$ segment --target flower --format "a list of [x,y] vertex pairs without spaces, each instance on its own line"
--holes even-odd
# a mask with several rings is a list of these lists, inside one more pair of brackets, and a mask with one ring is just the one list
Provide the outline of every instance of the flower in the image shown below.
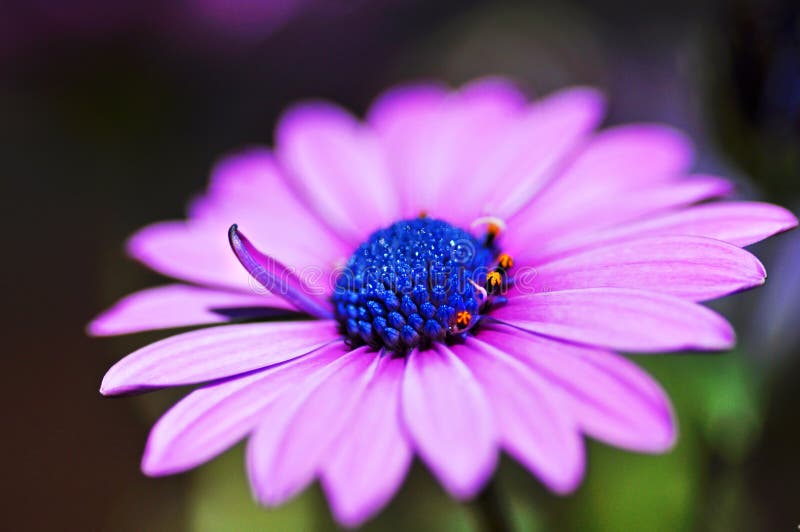
[[[433,84],[392,89],[374,103],[363,123],[330,103],[305,103],[287,112],[278,125],[274,152],[258,147],[223,160],[214,170],[208,192],[190,204],[188,220],[156,223],[133,235],[128,252],[149,267],[189,283],[154,288],[128,296],[92,322],[89,331],[100,336],[150,329],[229,322],[245,316],[255,321],[194,330],[148,345],[121,360],[106,373],[100,392],[111,395],[170,386],[205,383],[176,404],[153,426],[142,462],[144,473],[161,476],[194,468],[247,437],[247,468],[255,497],[266,506],[279,505],[319,478],[337,520],[348,526],[360,524],[387,503],[402,482],[414,454],[419,455],[447,490],[459,500],[473,497],[492,474],[500,448],[515,458],[555,493],[570,493],[580,482],[584,468],[583,435],[632,451],[659,453],[674,445],[675,428],[669,400],[655,381],[615,351],[725,350],[734,345],[734,332],[724,318],[698,303],[764,283],[765,271],[757,259],[741,248],[796,225],[795,216],[780,207],[757,202],[711,202],[732,190],[721,177],[688,174],[693,149],[683,134],[662,125],[626,125],[594,132],[603,114],[602,96],[588,88],[567,89],[530,103],[505,80],[484,78],[454,91]],[[302,313],[280,321],[258,319],[292,312]]]

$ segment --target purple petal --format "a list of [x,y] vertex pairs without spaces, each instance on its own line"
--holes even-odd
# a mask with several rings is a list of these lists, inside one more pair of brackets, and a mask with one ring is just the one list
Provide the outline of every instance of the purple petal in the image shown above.
[[667,126],[651,124],[633,124],[606,129],[600,132],[578,153],[565,170],[542,195],[532,202],[539,205],[551,204],[562,205],[586,204],[604,195],[608,196],[615,191],[635,189],[667,181],[687,172],[693,158],[693,150],[691,142],[684,134]]
[[671,211],[706,200],[723,196],[731,192],[733,185],[727,180],[713,176],[688,176],[680,181],[654,185],[624,192],[617,190],[584,204],[535,203],[525,209],[522,216],[516,216],[508,224],[513,228],[505,234],[504,249],[516,257],[518,263],[531,263],[538,259],[535,243],[567,239],[580,234],[609,228]]
[[226,235],[231,223],[238,223],[248,227],[256,241],[263,243],[265,252],[299,271],[311,267],[326,273],[351,253],[349,249],[310,215],[288,188],[268,151],[261,149],[253,149],[224,159],[213,169],[209,190],[189,207],[190,220],[157,223],[140,230],[129,241],[128,250],[131,255],[155,270],[170,276],[204,285],[231,288],[251,293],[247,275],[229,251]]
[[363,347],[350,352],[296,384],[291,393],[284,396],[264,413],[247,445],[247,466],[252,487],[256,498],[263,504],[270,506],[280,505],[298,493],[311,482],[325,457],[325,453],[335,439],[347,436],[345,424],[361,398],[379,356]]
[[336,520],[346,527],[357,527],[381,509],[393,496],[401,484],[411,463],[412,451],[400,423],[400,389],[405,363],[403,359],[384,355],[375,370],[368,387],[347,423],[347,427],[333,443],[326,453],[327,457],[322,463],[321,480]]
[[656,291],[695,301],[709,300],[764,283],[767,274],[758,259],[748,252],[725,242],[701,237],[676,236],[643,238],[576,253],[553,262],[545,263],[538,267],[534,290],[538,292],[544,292],[574,289],[607,287],[630,288]]
[[497,460],[496,437],[490,410],[483,392],[468,369],[446,346],[438,344],[436,350],[414,351],[408,357],[402,388],[402,412],[405,425],[420,455],[450,494],[459,499],[469,499],[479,491],[494,469]]
[[[417,87],[393,92],[376,103],[370,114],[370,121],[378,131],[403,204],[403,216],[416,216],[423,211],[457,224],[467,225],[483,214],[504,214],[529,198],[544,182],[554,163],[576,144],[582,135],[595,126],[602,112],[603,102],[595,91],[581,88],[562,91],[524,108],[524,97],[510,83],[496,79],[479,80],[447,95],[435,87]],[[459,190],[459,200],[456,205],[448,200],[454,190]]]
[[773,235],[790,229],[797,226],[797,218],[788,210],[772,204],[755,202],[718,202],[700,205],[676,212],[669,213],[608,229],[575,234],[569,238],[555,239],[542,243],[537,253],[541,260],[558,257],[572,250],[597,247],[612,243],[645,236],[678,235],[703,236],[720,240],[742,247],[750,245]]
[[676,433],[673,412],[666,394],[653,379],[628,360],[611,352],[584,348],[552,340],[497,324],[481,331],[480,340],[520,360],[561,393],[563,406],[587,434],[612,445],[640,452],[664,452],[674,444]]
[[508,304],[492,312],[492,318],[519,328],[552,337],[587,344],[634,352],[657,352],[688,349],[709,350],[722,350],[731,348],[735,342],[735,335],[729,323],[719,315],[706,307],[668,295],[640,290],[617,288],[592,288],[511,297]]
[[478,211],[471,215],[472,219],[480,215],[494,215],[503,218],[511,217],[530,201],[554,176],[559,165],[599,123],[604,113],[605,105],[603,96],[593,89],[577,87],[560,91],[532,104],[528,112],[521,116],[495,145],[478,164],[469,186],[462,189],[460,193],[477,205]]
[[354,245],[360,243],[368,234],[397,220],[399,213],[395,190],[377,140],[373,133],[343,109],[324,103],[313,103],[295,107],[285,114],[277,127],[276,136],[279,155],[293,186],[308,203],[309,211],[316,213],[338,234]]
[[284,299],[271,294],[247,294],[236,292],[216,290],[178,284],[174,284],[146,289],[126,296],[93,320],[88,327],[89,334],[95,336],[109,336],[150,330],[226,322],[230,320],[230,315],[224,310],[249,309],[248,316],[270,316],[281,310],[293,309]]
[[563,407],[560,393],[538,375],[516,360],[486,343],[471,337],[466,344],[453,346],[453,352],[465,362],[480,383],[491,406],[502,446],[536,475],[552,490],[561,494],[573,491],[579,485],[584,469],[584,448],[577,426]]
[[147,475],[158,476],[181,472],[192,468],[212,458],[227,449],[246,436],[262,418],[266,409],[284,393],[292,393],[298,382],[341,357],[346,352],[343,343],[337,343],[323,348],[298,359],[244,376],[201,388],[191,393],[175,405],[159,419],[150,434],[142,463],[142,469]]
[[339,338],[337,324],[332,321],[301,321],[297,322],[275,322],[229,325],[192,331],[167,338],[144,347],[122,359],[106,373],[100,390],[103,395],[113,395],[151,388],[183,385],[210,381],[262,368],[292,359],[310,352]]
[[191,221],[166,221],[149,225],[141,229],[130,238],[127,244],[128,253],[134,258],[155,271],[174,278],[203,285],[253,294],[247,275],[230,252],[228,244],[222,232],[211,232],[205,224]]
[[269,291],[285,299],[298,309],[318,318],[330,318],[333,314],[330,302],[323,297],[328,291],[319,286],[313,287],[308,285],[291,269],[269,256],[265,255],[255,248],[235,224],[230,227],[228,234],[231,248],[242,265],[253,278]]

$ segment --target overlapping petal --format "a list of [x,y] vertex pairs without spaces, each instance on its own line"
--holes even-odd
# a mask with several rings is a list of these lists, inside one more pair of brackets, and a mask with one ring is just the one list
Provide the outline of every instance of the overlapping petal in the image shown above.
[[589,288],[521,295],[509,299],[509,303],[493,312],[491,318],[522,329],[564,340],[633,352],[658,352],[689,349],[706,350],[722,350],[731,348],[736,340],[733,329],[725,319],[706,307],[672,296],[655,292],[623,288]]
[[652,378],[628,360],[611,352],[572,345],[514,329],[503,325],[493,324],[476,340],[509,355],[523,363],[559,392],[558,399],[561,408],[587,434],[610,444],[639,452],[664,452],[675,442],[676,430],[672,410],[666,394]]
[[247,447],[247,467],[254,494],[261,503],[270,506],[279,505],[295,495],[309,484],[320,467],[326,451],[341,431],[360,400],[369,381],[369,368],[376,365],[378,355],[363,347],[342,355],[326,366],[297,381],[291,393],[284,395],[263,413]]
[[147,475],[158,476],[181,472],[192,468],[214,457],[239,441],[252,431],[261,420],[266,409],[284,393],[291,391],[298,381],[336,361],[346,352],[342,343],[324,347],[303,357],[247,375],[207,386],[194,391],[177,403],[159,419],[151,431],[142,463],[142,469]]
[[321,481],[330,502],[332,510],[338,521],[346,526],[357,526],[387,503],[398,489],[411,463],[412,450],[401,424],[400,407],[400,391],[405,363],[400,357],[383,356],[371,375],[368,386],[347,422],[347,428],[331,445],[321,466]]
[[106,336],[126,334],[149,330],[221,323],[240,317],[269,317],[291,312],[294,308],[283,299],[270,293],[260,294],[249,294],[238,292],[211,289],[181,284],[172,284],[146,289],[126,296],[94,319],[88,326],[88,333],[94,336]]
[[546,262],[537,267],[532,289],[539,292],[589,288],[611,287],[650,290],[694,301],[708,300],[763,284],[767,273],[757,258],[745,250],[718,240],[701,237],[678,236],[674,237],[649,237],[626,241],[572,254],[551,262]]
[[538,243],[536,254],[541,262],[554,259],[577,250],[596,248],[636,238],[672,235],[703,236],[720,240],[742,247],[751,245],[773,235],[797,227],[798,220],[790,211],[776,205],[758,202],[729,201],[704,204],[646,218],[642,220],[606,229],[577,232],[567,237],[545,241]]
[[246,152],[226,158],[214,169],[208,192],[190,205],[189,220],[162,222],[148,226],[136,233],[128,242],[128,250],[131,255],[153,269],[169,276],[203,285],[252,292],[249,277],[229,250],[226,235],[230,226],[236,222],[248,228],[253,239],[263,245],[263,251],[299,272],[310,269],[326,275],[349,255],[351,249],[312,217],[288,188],[268,150],[254,149]]
[[563,406],[561,395],[543,378],[493,346],[476,338],[470,338],[466,344],[453,346],[452,351],[465,362],[481,385],[491,408],[501,445],[513,456],[540,478],[549,488],[558,493],[566,493],[575,489],[581,480],[584,469],[584,450],[577,426]]
[[338,340],[339,336],[336,322],[329,321],[287,321],[228,325],[197,330],[169,337],[144,347],[122,359],[107,372],[101,386],[101,394],[112,395],[153,388],[191,384],[216,380],[277,364],[306,354],[320,347]]
[[418,453],[449,492],[456,498],[467,499],[475,495],[492,473],[497,459],[496,434],[489,405],[483,391],[464,363],[443,344],[438,344],[435,349],[412,352],[408,357],[402,389],[402,410],[404,423]]

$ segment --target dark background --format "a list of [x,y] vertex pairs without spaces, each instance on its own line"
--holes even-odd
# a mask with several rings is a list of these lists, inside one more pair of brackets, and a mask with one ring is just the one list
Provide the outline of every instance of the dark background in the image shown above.
[[[607,123],[637,120],[669,122],[689,131],[699,145],[699,168],[735,178],[743,196],[763,198],[797,210],[800,205],[800,4],[791,1],[517,2],[374,0],[297,0],[280,16],[198,19],[192,0],[173,3],[34,0],[0,3],[0,164],[3,230],[3,345],[2,528],[10,530],[92,530],[292,528],[333,528],[318,488],[276,513],[255,509],[248,499],[237,450],[193,473],[165,479],[146,479],[137,468],[150,423],[178,396],[169,391],[138,398],[103,399],[97,391],[103,373],[116,359],[161,335],[142,334],[112,339],[89,339],[83,331],[89,319],[125,294],[164,281],[123,256],[123,240],[147,222],[182,217],[185,201],[204,187],[210,166],[222,154],[252,143],[270,143],[275,118],[288,103],[307,97],[327,97],[361,113],[377,93],[396,82],[432,78],[458,83],[487,73],[512,76],[533,96],[572,83],[597,85],[608,93],[612,107]],[[586,484],[575,496],[561,500],[548,494],[514,464],[504,462],[500,475],[521,529],[792,530],[800,521],[798,314],[800,310],[800,240],[789,233],[757,248],[771,275],[766,288],[730,299],[720,307],[736,324],[742,347],[728,355],[637,358],[663,382],[675,402],[683,433],[677,449],[662,457],[638,457],[593,444]],[[416,467],[399,497],[371,528],[475,529],[471,513],[449,501],[421,467]]]

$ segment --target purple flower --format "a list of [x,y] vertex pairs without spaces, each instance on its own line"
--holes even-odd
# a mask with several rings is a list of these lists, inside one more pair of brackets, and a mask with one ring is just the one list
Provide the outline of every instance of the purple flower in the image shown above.
[[575,490],[584,472],[583,435],[632,451],[663,452],[675,442],[675,428],[670,403],[657,383],[616,351],[723,350],[734,345],[734,332],[724,318],[698,303],[762,284],[766,273],[757,258],[741,248],[796,225],[795,216],[780,207],[754,202],[710,202],[732,191],[724,178],[688,174],[693,157],[691,143],[680,133],[662,125],[626,125],[593,132],[604,114],[602,96],[587,88],[567,89],[529,104],[511,84],[495,79],[475,81],[454,92],[433,84],[396,88],[376,100],[363,123],[333,104],[311,103],[292,108],[278,124],[275,150],[255,149],[223,160],[214,171],[208,191],[190,205],[188,220],[157,223],[141,230],[129,242],[129,253],[153,269],[187,282],[149,289],[123,299],[89,325],[93,335],[112,335],[157,328],[219,323],[298,310],[306,316],[277,321],[232,324],[179,334],[139,349],[109,369],[100,391],[107,395],[206,382],[169,410],[152,429],[141,467],[149,476],[188,471],[248,437],[247,467],[255,496],[266,506],[279,505],[319,478],[340,523],[356,526],[379,510],[399,488],[413,455],[417,453],[451,494],[458,499],[472,498],[493,472],[500,448],[515,458],[557,494]]

